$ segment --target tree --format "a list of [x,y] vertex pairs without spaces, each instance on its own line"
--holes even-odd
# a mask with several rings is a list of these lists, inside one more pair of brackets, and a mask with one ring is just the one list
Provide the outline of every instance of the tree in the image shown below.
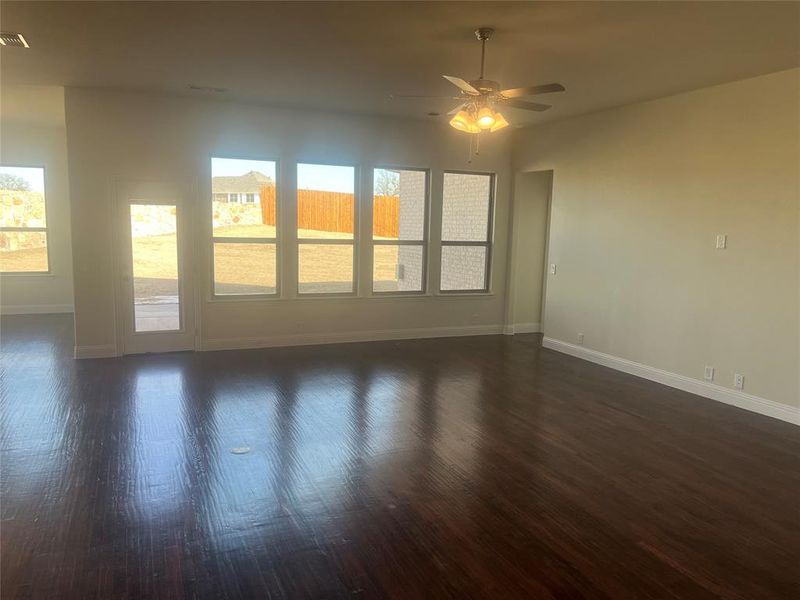
[[376,171],[375,188],[375,195],[391,196],[395,196],[399,195],[400,176],[398,172],[385,169],[380,169]]
[[0,189],[4,190],[23,191],[30,191],[30,185],[28,181],[22,177],[17,175],[6,173],[2,173],[0,176]]

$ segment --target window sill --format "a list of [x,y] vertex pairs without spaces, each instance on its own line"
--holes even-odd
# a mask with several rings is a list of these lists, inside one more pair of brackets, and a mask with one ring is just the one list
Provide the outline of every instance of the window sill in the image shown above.
[[210,295],[206,297],[206,303],[214,304],[219,303],[223,304],[226,303],[251,302],[273,302],[285,299],[276,294],[265,295],[253,294],[245,294],[237,295],[232,294],[228,295]]
[[50,278],[55,278],[55,275],[51,272],[0,272],[0,278],[13,277],[27,277]]
[[299,295],[295,297],[233,295],[224,297],[214,296],[207,299],[207,303],[216,304],[247,302],[263,302],[267,303],[320,302],[320,301],[349,303],[353,302],[368,303],[377,301],[381,303],[397,301],[407,302],[412,301],[418,302],[481,299],[493,298],[497,295],[492,292],[451,292],[439,294],[377,294],[364,296],[350,295]]
[[491,291],[477,290],[473,291],[467,290],[462,291],[454,290],[452,291],[440,291],[438,295],[446,297],[450,297],[454,296],[458,297],[483,296],[492,296],[495,294]]

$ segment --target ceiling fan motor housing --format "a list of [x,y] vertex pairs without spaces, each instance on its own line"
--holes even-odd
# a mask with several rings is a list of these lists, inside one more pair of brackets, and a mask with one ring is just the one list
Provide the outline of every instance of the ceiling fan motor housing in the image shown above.
[[483,94],[487,94],[496,93],[500,91],[500,86],[499,82],[491,80],[485,79],[477,79],[469,82],[473,87]]

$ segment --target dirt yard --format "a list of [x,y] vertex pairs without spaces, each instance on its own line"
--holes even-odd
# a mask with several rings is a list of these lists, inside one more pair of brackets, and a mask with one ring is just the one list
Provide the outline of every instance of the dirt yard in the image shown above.
[[48,267],[47,251],[46,248],[27,248],[19,250],[0,250],[0,269],[4,272],[37,272],[46,271]]
[[[275,287],[275,245],[225,244],[218,247],[215,269],[217,284],[229,284],[234,289],[258,291]],[[137,296],[171,295],[177,275],[177,267],[174,257],[175,235],[157,235],[134,238],[134,273],[137,283]],[[308,284],[349,281],[352,276],[352,255],[350,246],[326,246],[306,245],[301,247],[301,281]],[[0,264],[3,271],[35,271],[47,266],[47,253],[45,248],[0,252]],[[218,237],[270,237],[275,235],[275,227],[263,225],[245,225],[215,228],[214,235]],[[396,281],[397,247],[389,246],[379,256],[379,260],[375,267],[376,281]],[[348,234],[324,232],[313,230],[298,230],[299,238],[349,238]]]

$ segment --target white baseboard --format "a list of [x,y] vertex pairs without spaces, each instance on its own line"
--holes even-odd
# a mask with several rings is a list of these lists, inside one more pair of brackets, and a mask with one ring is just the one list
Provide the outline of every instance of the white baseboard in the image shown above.
[[0,314],[5,315],[45,314],[66,313],[70,313],[74,312],[74,306],[71,304],[52,304],[50,305],[4,305],[0,306]]
[[108,358],[117,356],[116,346],[112,344],[110,345],[100,345],[78,346],[74,346],[74,358],[79,359]]
[[540,323],[515,323],[517,324],[506,325],[503,332],[506,335],[511,335],[525,333],[539,333],[542,331]]
[[800,408],[794,407],[725,387],[662,370],[657,368],[551,338],[544,337],[542,345],[547,348],[564,353],[614,369],[727,404],[794,424],[800,426]]
[[219,338],[202,340],[200,350],[205,351],[244,349],[292,346],[391,340],[433,338],[463,336],[496,335],[503,333],[503,325],[479,325],[469,326],[425,328],[405,329],[375,330],[319,334],[293,334],[277,336],[265,336],[242,338]]

